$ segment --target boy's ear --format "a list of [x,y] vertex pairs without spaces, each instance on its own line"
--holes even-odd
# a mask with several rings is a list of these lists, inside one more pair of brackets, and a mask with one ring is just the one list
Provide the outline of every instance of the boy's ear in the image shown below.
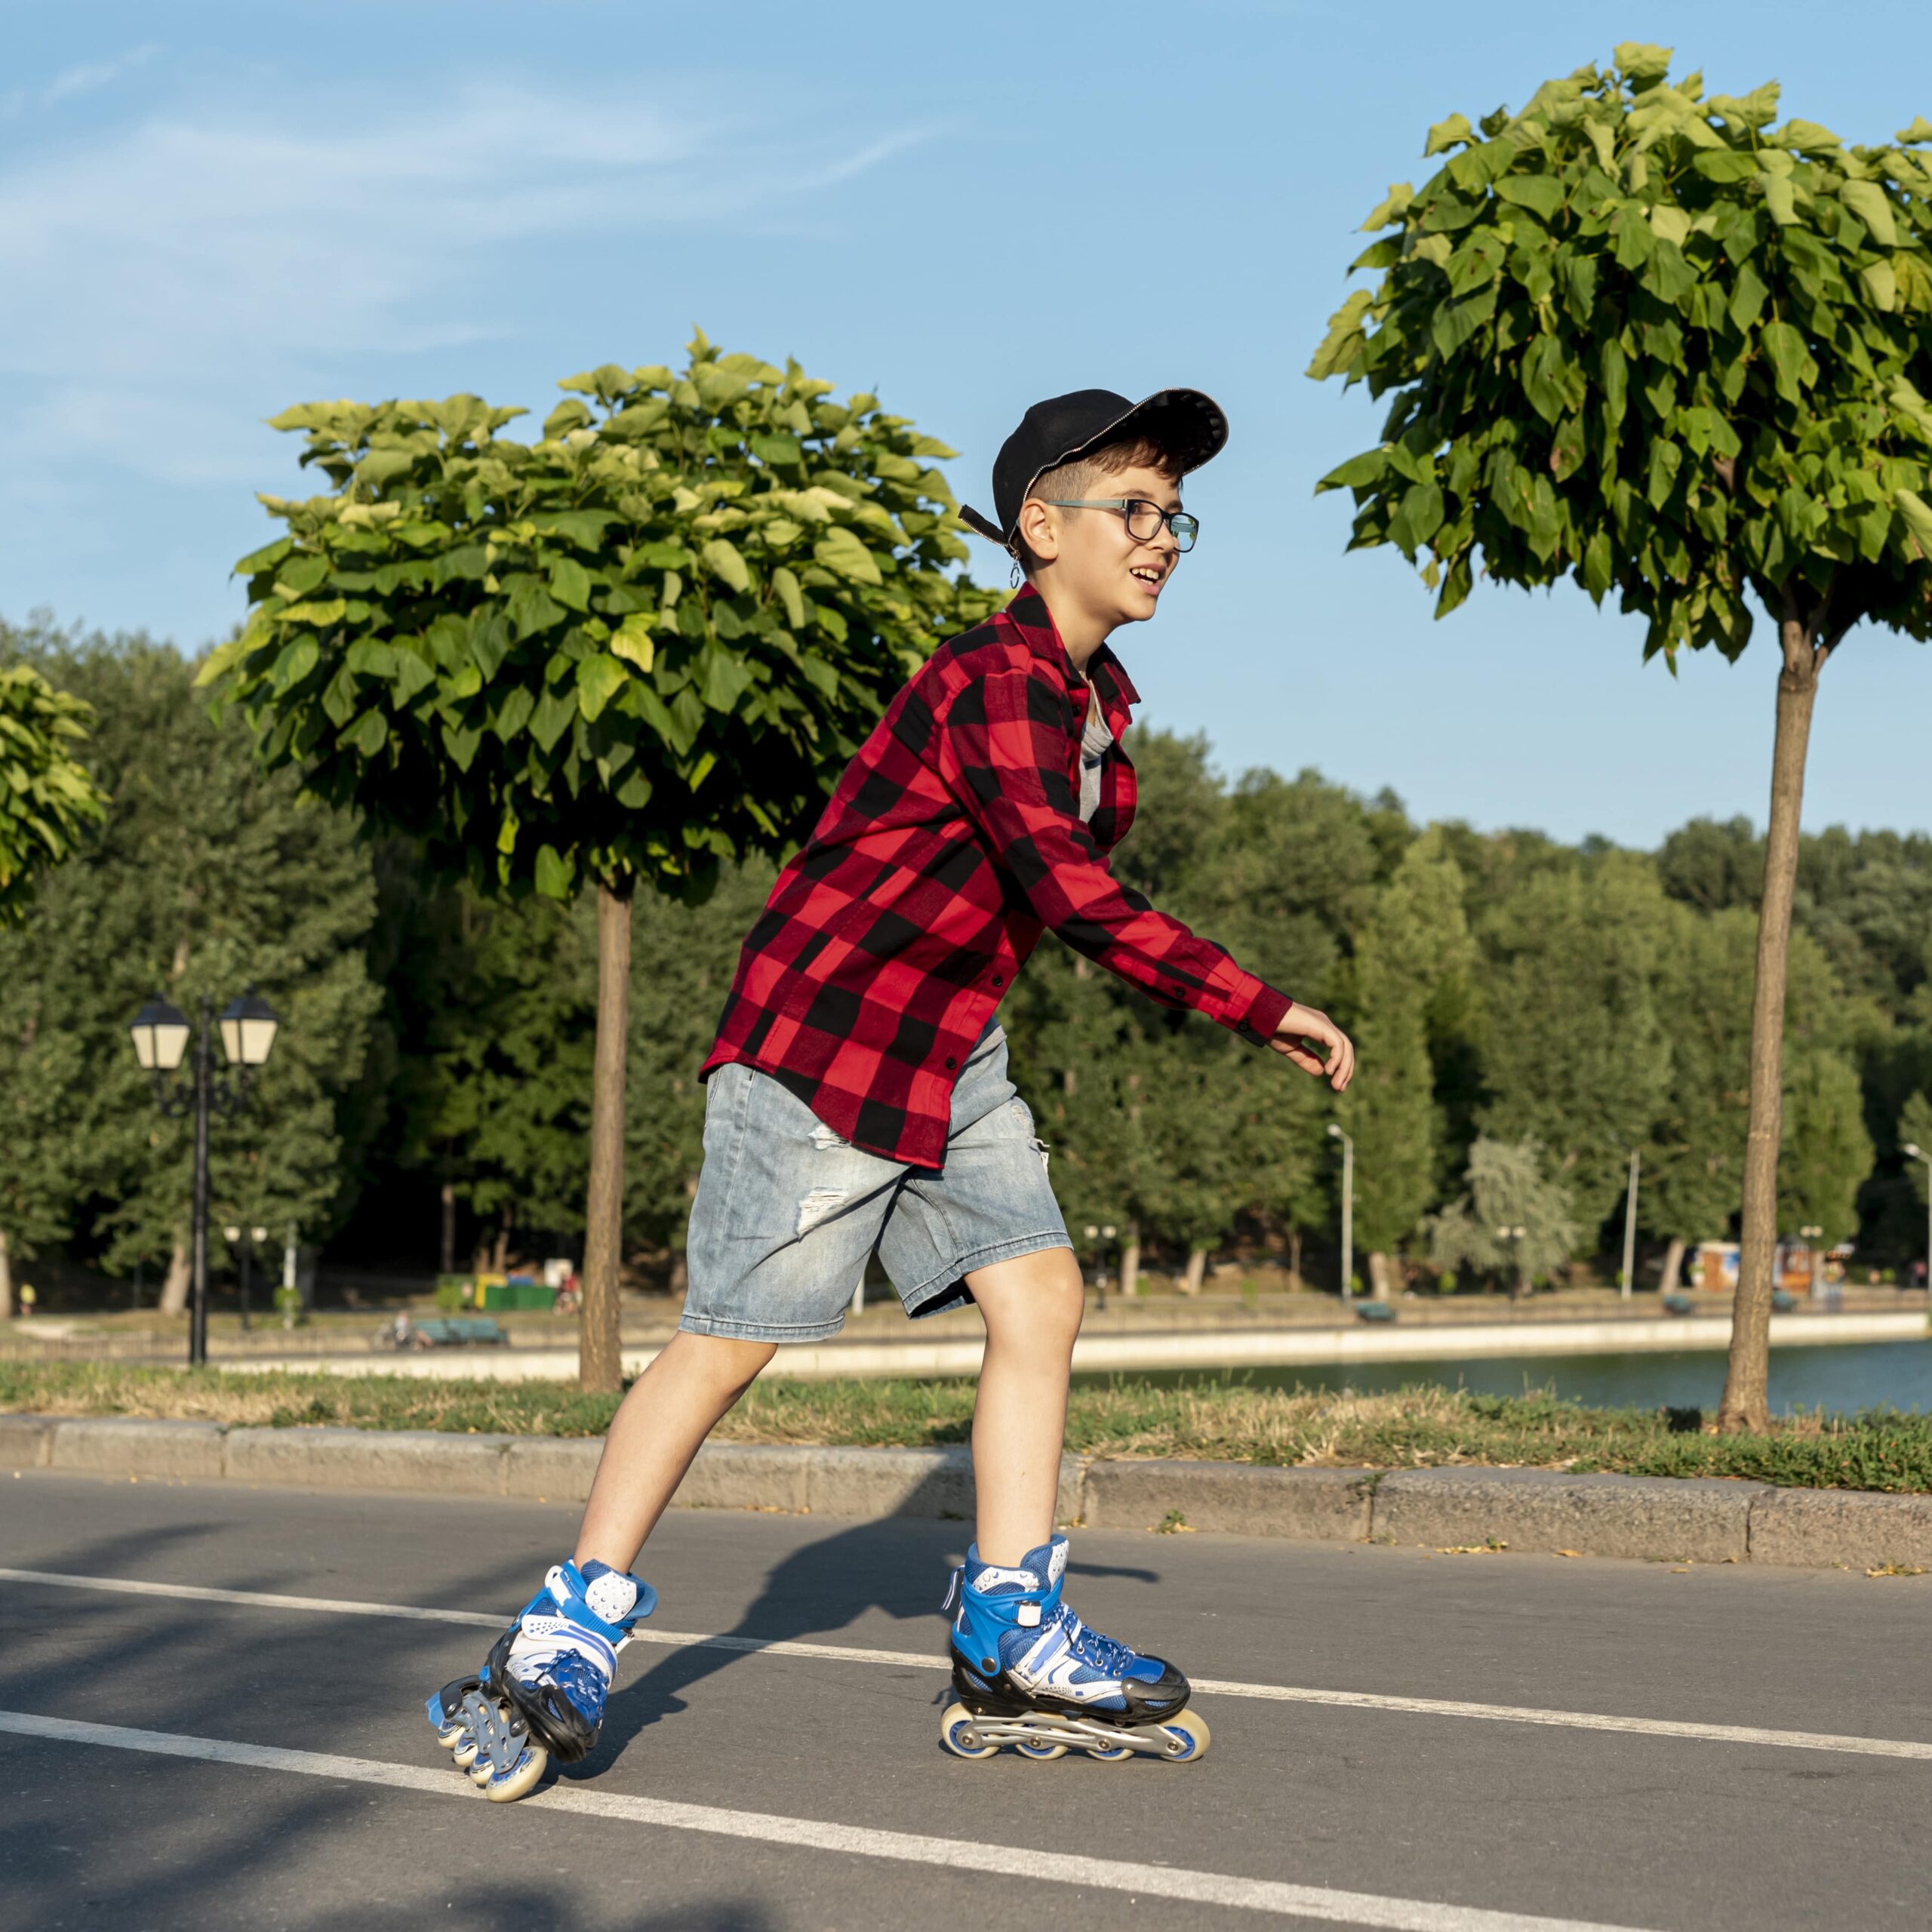
[[1057,558],[1059,521],[1051,509],[1038,499],[1029,498],[1023,502],[1016,523],[1017,534],[1029,552],[1041,562],[1051,562]]

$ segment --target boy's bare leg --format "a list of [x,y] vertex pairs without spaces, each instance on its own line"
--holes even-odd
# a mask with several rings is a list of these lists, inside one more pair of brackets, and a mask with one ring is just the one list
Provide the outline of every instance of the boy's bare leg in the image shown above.
[[705,1438],[776,1353],[773,1344],[712,1337],[681,1331],[648,1367],[612,1419],[573,1555],[578,1564],[599,1559],[620,1571],[629,1571]]
[[1084,1282],[1072,1251],[1055,1247],[971,1272],[964,1278],[986,1324],[987,1337],[975,1407],[972,1441],[977,1500],[977,1542],[980,1559],[989,1564],[1013,1566],[1052,1535],[1064,1431],[1072,1351],[1084,1312]]

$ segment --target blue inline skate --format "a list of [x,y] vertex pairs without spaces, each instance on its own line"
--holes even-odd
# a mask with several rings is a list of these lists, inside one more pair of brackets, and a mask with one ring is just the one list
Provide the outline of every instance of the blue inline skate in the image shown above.
[[639,1579],[593,1560],[581,1568],[570,1561],[549,1570],[542,1589],[497,1640],[478,1674],[452,1681],[427,1700],[427,1714],[440,1743],[491,1801],[512,1801],[535,1788],[552,1756],[566,1762],[583,1759],[596,1742],[618,1652],[629,1641],[633,1626],[655,1608],[656,1592]]
[[1190,1686],[1177,1668],[1092,1631],[1060,1600],[1069,1544],[1057,1536],[1011,1569],[981,1563],[975,1546],[954,1577],[943,1608],[959,1599],[950,1635],[955,1702],[942,1714],[941,1737],[946,1749],[965,1758],[986,1758],[1008,1743],[1036,1761],[1057,1759],[1073,1749],[1110,1762],[1143,1753],[1181,1762],[1199,1759],[1209,1748],[1210,1730],[1198,1715],[1185,1711]]

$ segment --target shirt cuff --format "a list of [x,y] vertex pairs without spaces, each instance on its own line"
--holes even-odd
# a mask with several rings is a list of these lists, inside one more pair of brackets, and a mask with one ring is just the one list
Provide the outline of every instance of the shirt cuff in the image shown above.
[[1290,996],[1257,979],[1252,982],[1254,990],[1234,1029],[1241,1037],[1257,1045],[1265,1044],[1272,1038],[1294,1002]]

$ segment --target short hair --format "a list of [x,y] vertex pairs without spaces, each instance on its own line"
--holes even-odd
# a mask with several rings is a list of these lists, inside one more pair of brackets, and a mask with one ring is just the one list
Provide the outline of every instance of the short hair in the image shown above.
[[[1072,460],[1042,472],[1027,489],[1023,500],[1063,497],[1080,498],[1088,496],[1107,478],[1135,467],[1152,467],[1178,483],[1183,472],[1169,447],[1145,433],[1131,433],[1119,441],[1105,443]],[[1016,528],[1012,546],[1022,569],[1029,577],[1039,564]]]

